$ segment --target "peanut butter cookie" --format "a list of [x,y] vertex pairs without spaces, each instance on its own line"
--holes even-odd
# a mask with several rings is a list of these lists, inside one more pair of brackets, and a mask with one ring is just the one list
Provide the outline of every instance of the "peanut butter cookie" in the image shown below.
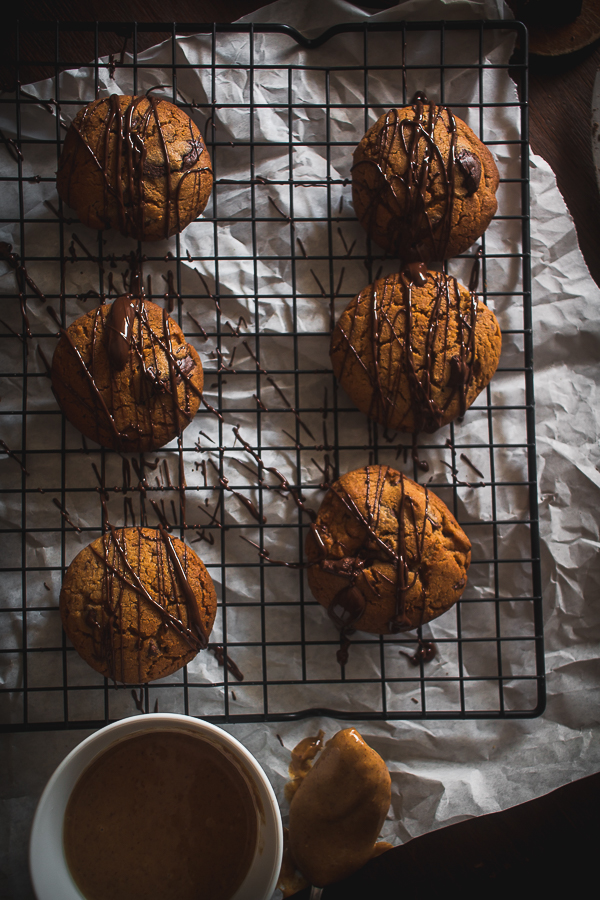
[[60,593],[60,608],[64,630],[81,657],[104,676],[123,683],[145,683],[171,674],[193,659],[199,649],[206,647],[216,614],[217,598],[211,578],[203,564],[188,546],[162,529],[110,527],[109,532],[81,550],[69,567]]
[[391,255],[405,261],[429,261],[446,259],[462,253],[485,231],[497,209],[496,191],[499,183],[499,174],[491,153],[464,122],[445,107],[430,103],[418,93],[412,106],[387,111],[367,132],[355,151],[352,172],[354,207],[359,220],[372,239]]
[[314,596],[328,611],[330,617],[343,634],[355,629],[377,634],[388,634],[414,629],[447,611],[460,597],[466,585],[471,549],[470,541],[444,503],[431,491],[389,467],[374,465],[347,473],[334,483],[325,498],[306,540],[309,585]]
[[188,425],[198,410],[203,386],[203,371],[198,353],[186,340],[177,323],[167,315],[166,311],[150,301],[125,295],[108,305],[102,305],[76,320],[62,334],[52,360],[52,386],[58,402],[69,421],[87,437],[106,447],[121,451],[141,452],[156,449],[169,442]]
[[355,729],[349,728],[337,733],[330,739],[301,783],[290,804],[289,840],[292,853],[300,870],[312,884],[322,886],[341,880],[361,868],[374,854],[375,844],[391,803],[391,778],[384,761],[365,741]]
[[78,112],[66,135],[57,173],[57,189],[62,200],[74,209],[83,224],[96,229],[114,228],[123,234],[141,240],[156,241],[180,232],[204,210],[212,189],[212,170],[208,151],[197,127],[186,113],[170,102],[154,97],[110,96],[91,103]]
[[378,280],[355,297],[342,314],[332,334],[330,352],[333,370],[341,385],[360,411],[389,429],[416,433],[421,431],[432,432],[463,415],[479,394],[489,383],[497,367],[501,350],[501,333],[496,317],[489,309],[455,279],[440,272],[426,270],[423,264],[412,263],[400,274]]

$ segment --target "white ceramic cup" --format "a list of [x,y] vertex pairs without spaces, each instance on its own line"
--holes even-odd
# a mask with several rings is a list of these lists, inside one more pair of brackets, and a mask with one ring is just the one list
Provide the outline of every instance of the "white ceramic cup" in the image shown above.
[[67,865],[63,843],[63,820],[70,794],[82,773],[98,755],[123,738],[151,731],[180,730],[195,734],[212,742],[237,759],[252,781],[263,809],[259,811],[257,848],[248,874],[231,900],[269,900],[275,889],[280,869],[283,847],[283,832],[279,807],[269,780],[256,760],[242,744],[225,731],[205,721],[183,715],[156,713],[124,719],[103,728],[80,743],[61,763],[51,777],[39,801],[33,821],[29,852],[30,872],[37,900],[86,900],[73,879]]

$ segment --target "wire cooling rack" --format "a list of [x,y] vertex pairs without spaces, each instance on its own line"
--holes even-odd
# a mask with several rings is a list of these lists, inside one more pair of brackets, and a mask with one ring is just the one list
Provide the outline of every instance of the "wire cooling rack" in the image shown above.
[[[3,599],[0,611],[2,729],[19,730],[95,727],[137,711],[177,711],[221,722],[278,721],[322,713],[348,719],[499,718],[536,716],[545,707],[533,395],[529,237],[526,31],[514,22],[343,24],[310,41],[287,26],[229,25],[130,25],[121,53],[89,63],[106,31],[123,35],[123,25],[22,25],[47,41],[49,57],[35,61],[54,75],[39,85],[19,85],[27,75],[17,56],[15,92],[0,96],[3,210],[1,216],[3,250],[0,408],[3,424],[0,464]],[[429,463],[426,473],[410,458],[410,436],[387,434],[356,411],[335,383],[327,355],[330,326],[356,292],[395,264],[368,242],[353,213],[349,182],[351,153],[367,127],[388,107],[405,105],[425,83],[433,100],[450,105],[492,147],[501,171],[499,212],[482,241],[482,298],[494,308],[503,328],[503,355],[496,377],[461,422],[419,439],[419,461]],[[340,638],[307,587],[302,547],[309,521],[301,506],[317,507],[335,476],[368,463],[390,464],[433,488],[452,510],[474,544],[468,587],[457,606],[418,632],[381,637],[356,632],[344,668],[335,660]],[[107,515],[114,526],[161,522],[193,546],[213,576],[219,599],[214,652],[204,652],[176,676],[148,685],[115,687],[84,664],[62,633],[58,605],[61,578],[74,555],[105,528]],[[204,362],[207,409],[166,449],[144,456],[121,456],[86,442],[63,418],[51,394],[45,364],[57,343],[49,306],[68,324],[102,297],[114,298],[141,264],[147,296],[171,308]],[[66,126],[82,104],[115,92],[156,92],[185,108],[205,132],[215,174],[213,197],[202,218],[169,242],[143,245],[84,228],[58,200],[53,179]],[[520,81],[520,101],[498,89],[494,77],[508,66],[485,58],[495,40],[520,37],[510,70]],[[141,31],[171,35],[157,50],[137,53]],[[468,284],[472,252],[447,267]],[[421,642],[435,640],[438,655],[428,662],[413,657]],[[88,56],[64,55],[75,34]],[[271,465],[283,473],[285,484],[266,470]]]

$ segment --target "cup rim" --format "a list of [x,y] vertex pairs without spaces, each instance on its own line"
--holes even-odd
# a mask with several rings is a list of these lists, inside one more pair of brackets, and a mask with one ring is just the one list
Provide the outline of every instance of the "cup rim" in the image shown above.
[[[94,759],[119,740],[145,732],[167,730],[170,724],[177,730],[195,731],[221,744],[243,763],[261,791],[264,819],[273,826],[275,839],[272,846],[270,876],[262,895],[255,900],[268,900],[277,886],[283,851],[283,829],[279,805],[270,782],[259,762],[242,743],[225,730],[203,719],[176,713],[150,713],[117,720],[88,736],[69,752],[50,777],[38,802],[32,823],[29,845],[29,869],[36,900],[55,900],[57,883],[62,879],[61,892],[65,900],[86,900],[76,885],[68,868],[64,854],[59,859],[56,850],[49,849],[48,820],[51,816],[60,820],[60,844],[62,849],[62,828],[65,808],[71,793],[81,774],[90,766]],[[48,863],[54,864],[55,881],[49,884]],[[243,883],[232,898],[234,900],[243,890]],[[72,889],[67,897],[68,886]],[[65,792],[65,781],[69,782]]]

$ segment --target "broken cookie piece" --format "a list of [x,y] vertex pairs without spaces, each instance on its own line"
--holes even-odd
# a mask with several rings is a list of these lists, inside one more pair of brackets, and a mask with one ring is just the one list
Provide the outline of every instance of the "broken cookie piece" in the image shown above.
[[391,779],[384,761],[363,739],[355,729],[349,728],[337,733],[327,744],[293,796],[290,808],[289,837],[291,851],[298,868],[313,885],[324,886],[347,876],[363,866],[375,853],[376,842],[391,802]]

